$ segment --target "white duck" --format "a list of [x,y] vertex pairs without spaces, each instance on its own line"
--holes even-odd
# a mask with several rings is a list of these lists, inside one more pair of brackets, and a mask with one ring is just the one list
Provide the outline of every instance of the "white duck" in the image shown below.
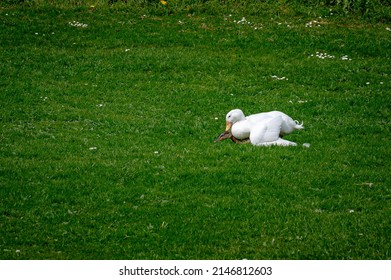
[[219,137],[217,141],[228,138],[231,136],[239,140],[249,139],[253,145],[262,146],[278,145],[281,146],[296,146],[296,143],[279,138],[290,133],[296,129],[304,129],[303,125],[294,120],[284,113],[278,111],[274,111],[256,114],[246,117],[240,109],[235,109],[226,114],[226,128],[224,133]]

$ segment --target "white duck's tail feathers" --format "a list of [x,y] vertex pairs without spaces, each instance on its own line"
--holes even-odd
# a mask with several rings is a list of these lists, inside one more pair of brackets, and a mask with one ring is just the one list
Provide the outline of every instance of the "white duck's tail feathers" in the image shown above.
[[304,129],[303,122],[302,123],[298,122],[300,121],[294,120],[295,124],[296,122],[295,129],[300,129],[298,130],[303,129]]

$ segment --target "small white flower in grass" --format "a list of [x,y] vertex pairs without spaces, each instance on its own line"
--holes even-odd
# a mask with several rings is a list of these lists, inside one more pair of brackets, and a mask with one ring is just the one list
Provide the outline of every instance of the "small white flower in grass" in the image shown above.
[[97,147],[90,147],[89,150],[97,150]]
[[303,147],[308,148],[310,147],[310,144],[309,143],[305,143],[304,142]]
[[387,31],[391,31],[391,28],[387,27],[386,29]]
[[96,107],[103,107],[105,105],[101,104],[97,104]]
[[[309,28],[314,27],[312,26],[316,24],[319,23],[318,21],[314,20],[312,21],[311,21],[305,24],[305,27],[311,27]],[[316,26],[321,26],[319,24]]]
[[[256,24],[247,20],[245,17],[241,17],[243,18],[240,20],[232,20],[233,23],[240,25],[247,25],[255,30],[263,28],[259,25],[261,24]],[[233,15],[229,15],[230,18]]]
[[216,120],[218,120],[218,117],[213,118]]
[[279,77],[275,75],[272,75],[271,77],[276,80],[288,80],[288,78],[284,77]]
[[307,23],[309,27],[312,27],[314,25],[320,26],[318,25],[319,23],[319,21],[315,20],[313,20]]
[[87,28],[88,26],[88,24],[81,23],[76,21],[71,21],[73,22],[69,22],[68,24],[74,27],[78,27]]
[[354,213],[354,211],[355,210],[351,209],[350,208],[349,213]]
[[314,56],[318,58],[323,60],[326,59],[334,59],[335,57],[336,56],[332,55],[326,53],[316,52],[315,54],[311,54],[310,57],[314,57]]
[[125,53],[126,52],[130,51],[130,49],[125,49]]
[[154,151],[154,154],[159,154],[159,151]]
[[243,24],[248,23],[245,17],[243,17],[239,22],[238,20],[237,24]]
[[366,82],[366,85],[370,85],[370,82]]

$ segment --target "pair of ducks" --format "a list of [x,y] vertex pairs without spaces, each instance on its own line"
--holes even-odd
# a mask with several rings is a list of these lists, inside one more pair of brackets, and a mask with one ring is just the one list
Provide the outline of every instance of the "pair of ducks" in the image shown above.
[[299,130],[304,128],[303,124],[299,124],[299,122],[294,120],[289,116],[282,112],[276,111],[255,114],[246,117],[241,109],[233,109],[226,116],[226,130],[214,141],[217,142],[230,138],[234,143],[243,142],[249,142],[253,145],[260,146],[269,146],[273,145],[282,146],[297,146],[297,144],[288,140],[282,139],[283,136],[288,134],[297,129]]

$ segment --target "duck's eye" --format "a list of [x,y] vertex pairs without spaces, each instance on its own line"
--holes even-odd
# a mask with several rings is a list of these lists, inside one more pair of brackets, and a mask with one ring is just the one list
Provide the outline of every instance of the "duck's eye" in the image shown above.
[[231,118],[231,115],[229,115],[228,118]]

